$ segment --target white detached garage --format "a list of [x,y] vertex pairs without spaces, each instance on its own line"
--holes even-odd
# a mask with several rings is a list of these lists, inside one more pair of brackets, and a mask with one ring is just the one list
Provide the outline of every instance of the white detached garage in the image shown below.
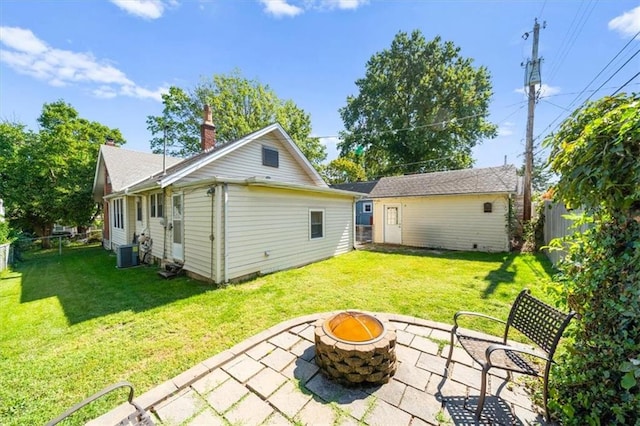
[[374,216],[373,239],[374,243],[396,244],[417,247],[494,252],[510,250],[510,231],[509,220],[514,199],[517,193],[518,179],[514,165],[498,167],[461,170],[381,178],[369,196],[374,202]]

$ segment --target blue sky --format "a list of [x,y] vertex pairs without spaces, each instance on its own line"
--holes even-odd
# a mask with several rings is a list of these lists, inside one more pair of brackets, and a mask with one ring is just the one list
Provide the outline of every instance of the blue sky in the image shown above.
[[547,24],[540,32],[543,88],[536,109],[534,135],[544,137],[589,96],[593,99],[612,94],[626,83],[622,91],[640,91],[640,77],[633,78],[640,69],[640,44],[640,1],[544,0],[529,1],[432,0],[167,0],[59,1],[3,0],[0,4],[0,119],[22,122],[35,129],[43,103],[63,99],[74,106],[83,117],[120,129],[127,141],[126,148],[149,152],[150,133],[146,129],[146,116],[161,114],[160,94],[171,85],[191,89],[200,78],[239,69],[243,75],[269,85],[282,99],[290,99],[310,114],[314,133],[328,146],[329,161],[337,156],[335,145],[343,125],[338,110],[345,105],[347,96],[356,93],[355,80],[364,76],[367,61],[374,53],[389,47],[396,32],[420,29],[428,40],[439,35],[461,47],[461,55],[473,58],[476,66],[487,66],[492,76],[494,94],[491,105],[491,120],[499,126],[499,137],[483,141],[474,151],[475,167],[495,166],[505,162],[522,165],[527,112],[522,63],[530,57],[532,36],[525,40],[522,35],[533,30],[534,18]]

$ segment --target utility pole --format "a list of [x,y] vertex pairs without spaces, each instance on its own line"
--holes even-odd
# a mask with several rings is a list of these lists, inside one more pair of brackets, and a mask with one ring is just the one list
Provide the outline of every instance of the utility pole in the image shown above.
[[[531,207],[532,201],[531,197],[532,185],[533,153],[533,136],[534,114],[536,99],[536,84],[541,84],[540,60],[538,57],[538,50],[539,32],[540,26],[536,18],[534,22],[533,37],[532,56],[531,60],[527,62],[525,69],[525,87],[528,87],[528,110],[526,134],[525,162],[524,179],[524,195],[523,218],[525,224],[531,220]],[[528,38],[529,33],[525,33],[524,38]]]

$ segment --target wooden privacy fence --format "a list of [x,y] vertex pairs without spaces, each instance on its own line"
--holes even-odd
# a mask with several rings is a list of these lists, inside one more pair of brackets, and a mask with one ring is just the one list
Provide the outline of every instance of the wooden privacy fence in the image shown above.
[[[575,209],[569,212],[563,204],[555,203],[549,201],[545,201],[544,210],[545,219],[544,226],[544,242],[547,246],[551,240],[568,236],[573,234],[577,230],[572,226],[574,221],[563,216],[572,214],[577,215],[582,214],[582,209]],[[552,250],[544,249],[545,253],[554,265],[565,256],[566,252],[558,250]],[[588,229],[588,225],[582,225],[576,229],[582,232]]]

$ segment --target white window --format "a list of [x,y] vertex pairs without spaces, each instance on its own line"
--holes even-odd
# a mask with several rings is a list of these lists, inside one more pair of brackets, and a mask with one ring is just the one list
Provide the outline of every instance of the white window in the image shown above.
[[143,221],[142,220],[142,199],[141,197],[137,197],[136,200],[136,220],[139,222]]
[[372,211],[372,203],[370,202],[367,202],[363,203],[363,212],[366,213],[371,213]]
[[318,239],[324,237],[324,210],[309,210],[310,239]]
[[151,194],[149,198],[150,217],[156,217],[160,218],[163,217],[163,193],[158,193],[156,194]]
[[120,229],[124,229],[123,210],[123,199],[115,199],[113,202],[113,227]]

